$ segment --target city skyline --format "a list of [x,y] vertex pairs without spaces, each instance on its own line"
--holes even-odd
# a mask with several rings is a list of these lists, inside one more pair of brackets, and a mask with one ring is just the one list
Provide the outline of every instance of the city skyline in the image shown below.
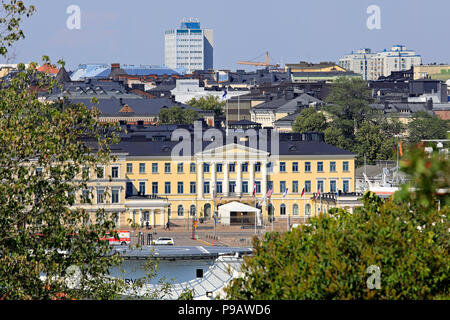
[[[47,55],[55,62],[62,58],[67,62],[67,69],[73,69],[82,63],[109,63],[118,62],[126,64],[164,65],[164,31],[178,25],[183,18],[194,17],[200,19],[204,27],[215,31],[214,69],[256,69],[236,64],[238,60],[251,60],[264,61],[264,52],[269,51],[272,63],[284,63],[332,61],[336,62],[343,56],[361,48],[369,48],[376,52],[400,43],[422,55],[423,63],[448,63],[450,45],[445,41],[447,30],[444,25],[450,3],[438,0],[432,1],[433,5],[416,1],[397,1],[393,3],[386,1],[348,1],[342,2],[318,1],[313,3],[285,1],[278,1],[276,7],[266,1],[255,3],[250,1],[243,3],[232,0],[225,5],[201,0],[187,4],[180,1],[173,1],[170,7],[162,3],[135,1],[136,5],[114,1],[97,1],[93,3],[83,0],[73,1],[39,2],[29,0],[24,3],[36,5],[37,11],[31,18],[24,20],[23,27],[26,38],[18,43],[13,53],[17,58],[10,62],[40,61],[41,55]],[[66,11],[70,5],[77,5],[81,10],[81,28],[77,30],[68,30],[66,22],[70,15]],[[380,29],[370,30],[366,24],[370,16],[366,9],[371,5],[379,5],[381,16]]]

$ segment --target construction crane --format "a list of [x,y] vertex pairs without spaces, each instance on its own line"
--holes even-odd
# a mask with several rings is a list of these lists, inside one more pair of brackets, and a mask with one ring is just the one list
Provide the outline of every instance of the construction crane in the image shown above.
[[272,67],[277,68],[281,66],[279,64],[275,64],[273,65],[269,63],[269,54],[270,53],[266,52],[266,62],[261,62],[243,61],[239,61],[236,63],[243,65],[250,65],[257,66]]

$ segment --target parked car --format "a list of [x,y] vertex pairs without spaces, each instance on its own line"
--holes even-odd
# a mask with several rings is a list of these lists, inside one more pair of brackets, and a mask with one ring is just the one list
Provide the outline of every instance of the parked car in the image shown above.
[[154,245],[174,245],[174,241],[173,238],[163,237],[161,237],[156,240],[153,240],[152,243]]

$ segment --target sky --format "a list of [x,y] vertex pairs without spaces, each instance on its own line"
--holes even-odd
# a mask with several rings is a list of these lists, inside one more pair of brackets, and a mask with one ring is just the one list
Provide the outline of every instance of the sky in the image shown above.
[[[109,63],[157,65],[164,65],[164,30],[178,27],[183,18],[195,17],[200,19],[202,28],[214,29],[214,69],[245,69],[236,63],[239,59],[265,61],[264,52],[269,51],[271,63],[287,63],[331,61],[337,62],[344,55],[361,48],[370,48],[374,51],[380,51],[395,44],[402,44],[421,55],[424,63],[450,63],[450,1],[446,0],[313,0],[229,0],[223,1],[207,0],[23,0],[27,4],[34,4],[37,10],[34,16],[25,20],[22,25],[26,38],[16,44],[14,50],[15,62],[39,61],[43,55],[48,55],[53,62],[63,58],[69,71],[84,63]],[[80,9],[80,29],[69,29],[66,23],[70,16],[66,8],[76,4]],[[367,25],[374,13],[366,11],[371,4],[380,8],[380,29],[369,29]]]

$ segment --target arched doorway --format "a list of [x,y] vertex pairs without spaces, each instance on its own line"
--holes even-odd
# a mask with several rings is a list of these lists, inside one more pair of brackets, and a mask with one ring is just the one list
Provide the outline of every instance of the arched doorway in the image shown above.
[[196,207],[195,205],[191,205],[190,208],[190,215],[191,217],[195,217],[196,215]]
[[294,204],[293,207],[293,214],[294,216],[298,216],[299,214],[299,208],[297,204]]
[[311,214],[311,206],[310,204],[306,204],[305,207],[305,214],[306,216],[310,216]]
[[211,217],[211,205],[209,204],[205,204],[204,207],[204,218],[207,219],[210,217]]

